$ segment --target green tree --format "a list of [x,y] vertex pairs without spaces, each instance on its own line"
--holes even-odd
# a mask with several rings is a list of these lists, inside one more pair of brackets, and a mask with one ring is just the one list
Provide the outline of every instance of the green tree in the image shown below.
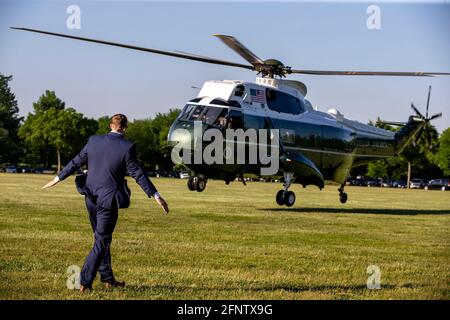
[[63,110],[65,107],[65,102],[64,102],[57,97],[54,91],[46,90],[44,94],[40,96],[37,102],[33,103],[33,108],[36,114],[43,112],[44,112],[50,109]]
[[148,168],[152,167],[157,163],[159,156],[159,145],[158,136],[152,129],[152,119],[144,119],[142,120],[135,120],[129,124],[126,134],[127,138],[134,142],[136,145],[138,154],[137,155],[138,159],[144,166]]
[[387,162],[384,160],[380,160],[378,161],[372,162],[368,164],[367,170],[367,174],[369,177],[376,178],[382,178],[384,179],[388,177],[388,171],[389,167]]
[[171,125],[179,115],[181,109],[171,109],[166,113],[157,113],[155,117],[152,121],[152,130],[157,138],[158,144],[158,155],[156,163],[162,168],[168,170],[172,169],[173,165],[170,155],[170,147],[168,146],[167,139],[168,133]]
[[105,134],[109,132],[110,130],[110,116],[102,116],[97,120],[98,124],[98,127],[97,134]]
[[[34,133],[30,127],[32,124],[36,124],[35,119],[39,120],[40,115],[51,109],[62,110],[65,108],[65,103],[57,97],[54,91],[46,90],[33,105],[34,113],[28,114],[25,127],[21,130],[20,137],[24,140],[25,154],[23,160],[27,163],[35,165],[42,165],[45,167],[50,167],[53,162],[54,164],[56,151],[52,145],[45,139],[41,139],[38,133]],[[26,134],[28,138],[26,140],[24,134]]]
[[[35,110],[35,114],[29,114],[25,122],[19,131],[19,134],[30,148],[36,150],[53,150],[56,154],[58,173],[61,169],[62,160],[70,159],[81,149],[89,136],[95,133],[98,129],[98,124],[95,120],[85,118],[82,113],[78,113],[72,108],[64,108],[64,103],[54,95],[54,92],[47,91],[44,95],[40,97],[37,103],[33,104]],[[54,108],[49,104],[53,102]],[[44,101],[44,105],[39,104]]]
[[379,160],[368,164],[366,174],[371,177],[374,178],[392,179],[395,180],[406,179],[407,167],[407,161],[406,161],[400,157],[393,157],[387,159]]
[[441,174],[440,170],[434,162],[434,154],[436,151],[438,143],[438,133],[434,125],[428,124],[415,139],[415,142],[407,146],[400,155],[400,158],[405,160],[407,163],[407,177],[408,183],[413,177],[424,178],[429,178],[433,176],[440,176]]
[[8,129],[7,131],[4,127],[4,124],[1,120],[0,123],[0,140],[4,139],[8,134]]
[[141,163],[148,168],[155,168],[156,166],[160,169],[171,170],[173,166],[170,156],[170,149],[167,143],[167,136],[171,125],[179,114],[181,110],[177,109],[171,109],[166,113],[157,113],[153,119],[133,120],[135,121],[129,123],[129,126],[126,134],[127,138],[134,142],[137,146],[138,158]]
[[22,153],[22,145],[19,137],[18,136],[18,132],[20,124],[23,118],[18,115],[19,110],[15,96],[11,91],[8,83],[12,80],[12,76],[5,76],[0,73],[0,163],[10,162],[11,163],[17,162],[20,158]]
[[42,128],[42,113],[36,114],[29,113],[24,123],[19,130],[19,135],[21,139],[23,139],[25,146],[25,154],[24,161],[31,164],[36,165],[41,164],[46,167],[50,167],[50,154],[53,154],[54,151],[47,141],[43,139]]
[[435,160],[439,167],[443,172],[445,176],[450,176],[450,127],[443,131],[439,139],[439,149],[436,155]]

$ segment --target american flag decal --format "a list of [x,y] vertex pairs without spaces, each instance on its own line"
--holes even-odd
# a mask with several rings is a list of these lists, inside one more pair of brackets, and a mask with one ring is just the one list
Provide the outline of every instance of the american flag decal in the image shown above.
[[250,88],[250,92],[251,102],[262,103],[266,104],[266,99],[265,90],[251,89]]

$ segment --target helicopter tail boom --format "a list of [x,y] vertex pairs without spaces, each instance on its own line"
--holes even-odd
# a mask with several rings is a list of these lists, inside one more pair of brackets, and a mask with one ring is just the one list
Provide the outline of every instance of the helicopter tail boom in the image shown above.
[[404,149],[407,146],[415,139],[427,124],[427,122],[420,118],[414,116],[410,116],[408,122],[404,124],[404,125],[395,135],[395,152],[398,156]]

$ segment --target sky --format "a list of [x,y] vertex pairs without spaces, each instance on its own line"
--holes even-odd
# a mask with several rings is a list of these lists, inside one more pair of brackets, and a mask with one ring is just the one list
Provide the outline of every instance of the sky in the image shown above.
[[[18,1],[0,0],[0,73],[13,76],[11,87],[17,98],[21,115],[32,111],[32,105],[46,89],[54,90],[59,98],[89,118],[123,112],[131,119],[147,118],[175,107],[183,107],[186,102],[197,95],[198,89],[206,80],[221,79],[234,79],[254,81],[256,74],[249,70],[208,64],[124,49],[8,29],[12,26],[33,28],[165,50],[179,50],[237,62],[246,62],[212,35],[217,33],[233,35],[261,58],[275,58],[296,69],[450,72],[450,1],[384,1],[372,2],[350,1],[314,1],[259,2],[179,1]],[[393,77],[352,77],[293,75],[289,79],[303,81],[308,87],[307,99],[322,112],[335,107],[348,118],[366,123],[379,117],[384,120],[405,121],[413,113],[410,107],[412,101],[421,111],[425,109],[428,87],[432,85],[430,113],[443,112],[443,117],[433,122],[439,132],[450,126],[450,76],[427,78]],[[375,3],[380,9],[380,29],[370,30],[367,26],[367,7]],[[69,15],[66,11],[71,4],[80,7],[80,29],[70,30],[66,24]]]

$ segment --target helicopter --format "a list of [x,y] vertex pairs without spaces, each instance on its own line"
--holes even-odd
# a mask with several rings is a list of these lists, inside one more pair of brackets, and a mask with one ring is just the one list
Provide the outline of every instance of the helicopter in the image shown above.
[[[168,135],[168,144],[174,148],[182,139],[194,146],[197,142],[194,131],[200,127],[200,138],[211,129],[223,132],[227,130],[276,130],[277,136],[276,152],[278,167],[272,177],[279,177],[284,187],[276,193],[275,200],[278,205],[293,206],[297,197],[289,188],[295,183],[303,186],[314,185],[321,189],[325,187],[325,180],[331,180],[341,185],[338,189],[340,203],[347,203],[348,196],[344,191],[345,183],[351,169],[374,161],[399,155],[406,146],[423,130],[427,130],[431,121],[442,116],[442,112],[428,117],[429,95],[425,117],[412,103],[411,106],[415,113],[405,123],[394,122],[389,124],[402,126],[397,132],[390,131],[345,118],[337,109],[331,109],[326,112],[316,110],[306,98],[307,86],[301,81],[284,79],[289,75],[296,74],[333,76],[389,76],[430,77],[450,74],[442,72],[343,71],[295,69],[287,66],[277,59],[261,59],[232,35],[214,35],[244,59],[246,64],[212,58],[180,51],[167,51],[34,29],[10,27],[14,29],[125,48],[213,64],[246,69],[257,72],[256,82],[236,80],[210,80],[205,82],[195,98],[188,101],[177,118],[171,126]],[[213,163],[185,161],[184,164],[192,171],[187,183],[188,190],[200,192],[205,190],[208,179],[223,179],[227,185],[238,178],[245,184],[244,174],[261,174],[262,161],[238,163]],[[187,160],[193,157],[192,150],[187,152]],[[272,133],[266,142],[270,143],[274,137]],[[245,147],[249,148],[249,140],[244,140]],[[237,157],[235,148],[231,157]]]

